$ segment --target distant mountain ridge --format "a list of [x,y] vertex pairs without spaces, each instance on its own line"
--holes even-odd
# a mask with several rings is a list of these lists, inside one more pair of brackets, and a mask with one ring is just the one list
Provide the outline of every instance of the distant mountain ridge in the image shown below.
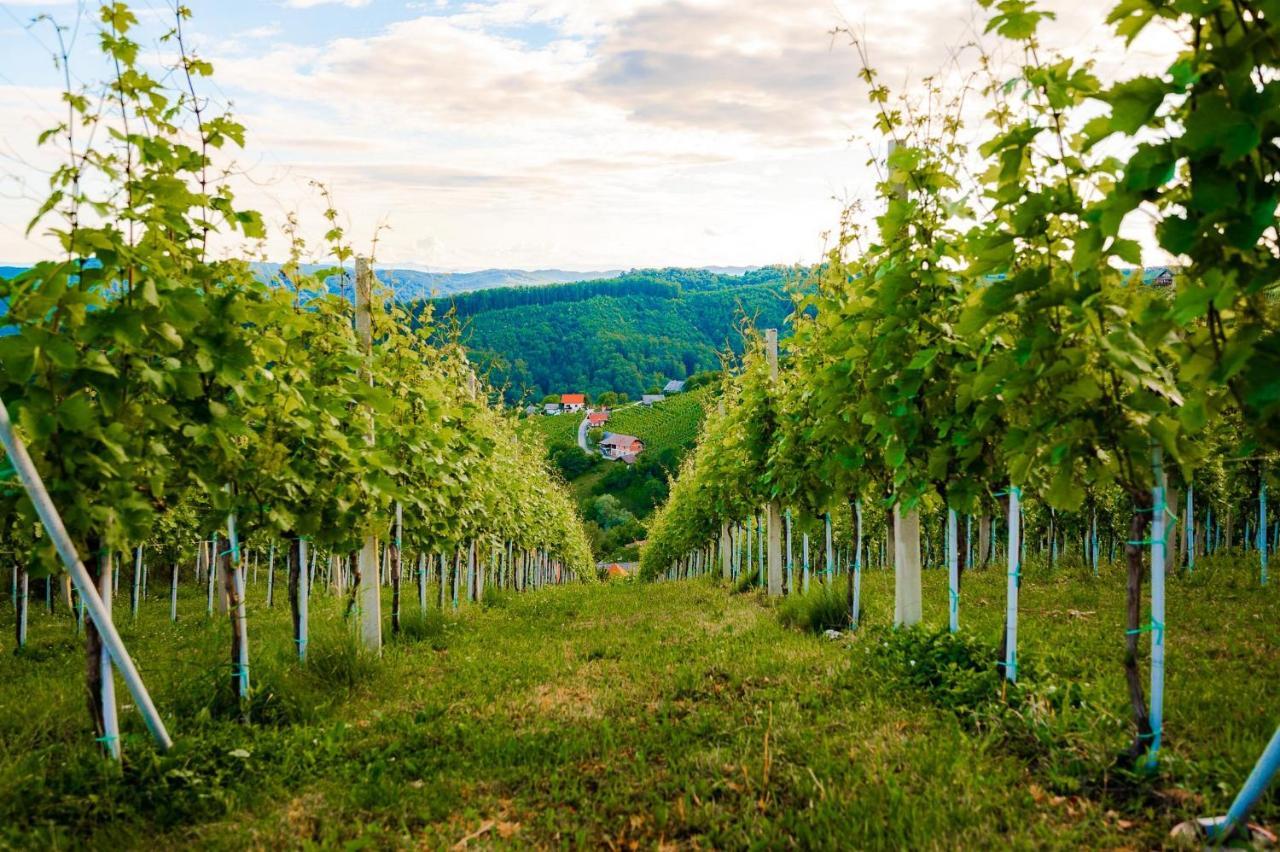
[[540,400],[544,395],[570,392],[597,395],[610,389],[637,397],[649,388],[719,367],[721,352],[742,350],[742,325],[778,328],[784,333],[793,304],[786,286],[804,279],[810,270],[772,265],[733,275],[701,269],[678,268],[633,270],[613,278],[534,286],[493,288],[426,300],[438,319],[451,315],[461,323],[463,340],[472,358],[504,392],[508,402]]
[[[537,286],[616,278],[627,273],[622,269],[579,271],[550,268],[533,270],[496,268],[465,272],[433,272],[408,268],[377,268],[374,274],[382,284],[394,291],[398,301],[408,302],[496,288]],[[274,278],[283,265],[272,262],[258,262],[251,266],[265,278]],[[697,268],[714,273],[740,275],[758,267],[708,266]],[[14,265],[0,265],[0,278],[12,278],[29,267]],[[332,264],[304,264],[301,268],[304,273],[311,274],[320,270],[332,268]],[[331,291],[337,292],[341,285],[335,276],[328,281]]]

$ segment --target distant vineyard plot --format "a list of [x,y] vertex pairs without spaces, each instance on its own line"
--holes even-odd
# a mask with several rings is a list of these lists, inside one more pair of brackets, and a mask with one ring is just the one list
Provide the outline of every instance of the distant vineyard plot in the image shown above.
[[668,448],[682,451],[692,446],[695,441],[711,397],[709,387],[702,387],[688,393],[674,395],[650,407],[638,404],[614,411],[606,430],[638,436],[645,444],[647,452],[657,452]]
[[[658,452],[665,449],[685,450],[694,444],[711,397],[711,388],[705,386],[689,392],[675,395],[653,406],[632,403],[613,410],[604,431],[635,435],[645,443],[646,452]],[[573,413],[552,416],[534,415],[523,421],[522,429],[541,435],[548,447],[575,444],[577,430],[584,414]]]

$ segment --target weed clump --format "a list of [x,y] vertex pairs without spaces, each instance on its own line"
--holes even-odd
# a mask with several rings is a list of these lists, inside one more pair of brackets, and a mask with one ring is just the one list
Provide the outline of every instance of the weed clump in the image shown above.
[[434,650],[443,650],[447,645],[447,630],[453,623],[439,610],[430,609],[402,618],[400,633],[396,635],[395,640],[402,643],[429,643]]
[[846,609],[845,599],[840,592],[831,586],[816,585],[807,593],[787,596],[778,609],[778,617],[782,625],[817,634],[821,634],[828,630],[843,630],[849,626],[850,617]]
[[349,692],[372,678],[378,670],[377,658],[362,648],[358,639],[352,630],[344,624],[335,626],[313,633],[308,647],[306,669],[312,682],[323,687],[340,689]]
[[757,571],[747,571],[743,570],[734,585],[733,590],[733,594],[743,594],[748,593],[760,587],[759,577]]

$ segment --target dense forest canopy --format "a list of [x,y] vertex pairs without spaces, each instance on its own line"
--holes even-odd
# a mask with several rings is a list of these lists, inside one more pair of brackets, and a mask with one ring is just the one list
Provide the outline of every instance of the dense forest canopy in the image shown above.
[[727,349],[741,353],[740,325],[745,322],[756,327],[782,327],[793,305],[784,288],[794,271],[773,265],[734,276],[697,269],[634,270],[614,279],[535,287],[493,289],[430,302],[439,317],[453,310],[465,326],[463,337],[474,359],[506,393],[508,401],[538,400],[548,393],[581,392],[596,395],[612,390],[638,396],[657,383],[720,367],[719,354]]

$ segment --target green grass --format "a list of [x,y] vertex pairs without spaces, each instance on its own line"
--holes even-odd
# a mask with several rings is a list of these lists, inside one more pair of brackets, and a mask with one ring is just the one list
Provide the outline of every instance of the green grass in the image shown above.
[[[356,651],[338,617],[338,602],[317,596],[311,666],[293,663],[286,608],[264,609],[261,584],[249,590],[255,725],[240,725],[224,698],[227,624],[207,621],[197,590],[183,590],[180,625],[167,623],[167,600],[148,600],[137,625],[120,613],[122,629],[178,745],[170,754],[155,754],[133,709],[123,710],[125,762],[121,770],[96,756],[82,700],[83,664],[70,620],[33,611],[31,648],[14,656],[8,598],[0,604],[5,649],[0,664],[0,847],[234,848],[300,846],[444,847],[472,835],[477,845],[885,848],[1154,847],[1181,818],[1222,812],[1273,730],[1280,592],[1258,589],[1252,571],[1220,565],[1169,584],[1166,756],[1158,776],[1141,779],[1112,764],[1129,737],[1123,676],[1123,581],[1117,566],[1097,580],[1080,572],[1026,569],[1022,593],[1021,656],[1025,685],[1002,696],[991,666],[1003,608],[1003,571],[972,572],[964,581],[959,638],[937,632],[946,622],[945,572],[925,573],[926,630],[892,632],[892,572],[865,572],[863,629],[836,642],[781,624],[778,609],[755,592],[735,595],[706,581],[663,584],[615,583],[491,597],[485,605],[420,616],[411,593],[402,634],[374,661]],[[1274,791],[1257,817],[1280,820],[1280,799]]]

